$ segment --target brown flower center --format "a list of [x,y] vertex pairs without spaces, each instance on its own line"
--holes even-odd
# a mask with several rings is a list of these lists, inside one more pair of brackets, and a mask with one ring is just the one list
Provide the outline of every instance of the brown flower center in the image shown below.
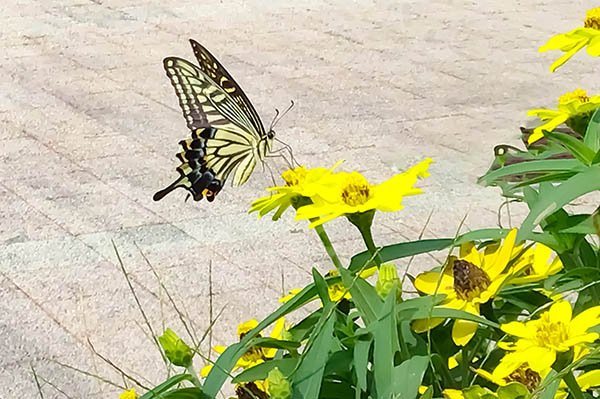
[[529,391],[532,392],[538,387],[541,381],[541,376],[536,372],[530,369],[526,362],[507,377],[507,380],[511,382],[518,382],[526,386]]
[[348,177],[345,185],[342,191],[341,197],[343,202],[351,206],[356,206],[361,205],[367,202],[372,194],[370,186],[367,180],[360,174],[356,172],[352,172]]
[[453,274],[454,282],[453,287],[459,299],[470,301],[477,297],[488,288],[491,282],[490,278],[484,270],[473,264],[467,261],[459,259],[453,261]]
[[600,30],[600,7],[596,7],[598,8],[594,8],[587,11],[586,16],[584,22],[584,27],[593,29]]

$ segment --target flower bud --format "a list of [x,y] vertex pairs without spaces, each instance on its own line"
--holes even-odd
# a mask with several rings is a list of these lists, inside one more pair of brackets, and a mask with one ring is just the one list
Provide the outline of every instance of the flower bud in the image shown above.
[[187,368],[191,365],[193,354],[192,349],[180,338],[179,338],[175,332],[168,328],[163,335],[158,338],[168,360],[174,365]]
[[280,370],[275,366],[268,374],[267,380],[268,392],[270,396],[270,399],[289,399],[292,397],[291,390],[291,386],[289,382]]
[[385,263],[380,266],[378,274],[378,278],[375,287],[377,294],[384,300],[392,290],[395,283],[397,287],[396,292],[397,301],[401,303],[402,297],[401,298],[402,292],[401,282],[398,276],[396,266],[392,263]]

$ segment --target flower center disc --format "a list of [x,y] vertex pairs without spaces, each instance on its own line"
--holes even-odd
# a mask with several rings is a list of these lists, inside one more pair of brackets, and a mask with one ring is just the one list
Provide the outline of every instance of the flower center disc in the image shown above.
[[562,105],[569,103],[573,101],[578,101],[582,103],[590,102],[589,101],[590,99],[585,90],[581,89],[577,89],[572,92],[566,93],[559,97],[559,104],[564,104]]
[[305,180],[307,174],[307,170],[301,166],[296,168],[288,170],[282,173],[282,177],[286,183],[287,186],[298,186],[301,182]]
[[511,381],[518,382],[526,386],[529,391],[532,392],[538,387],[541,381],[540,375],[536,372],[530,369],[527,364],[524,364],[508,376],[508,378]]
[[584,21],[584,27],[593,29],[600,30],[600,7],[596,8],[594,8],[588,11],[586,15],[586,17]]
[[541,318],[536,330],[536,338],[540,346],[552,348],[556,348],[561,347],[564,342],[569,339],[568,328],[563,322],[551,322],[549,316],[546,312]]
[[341,194],[343,202],[350,206],[354,206],[361,205],[365,203],[369,200],[371,194],[371,190],[368,181],[361,175],[357,173],[352,173],[348,178],[344,187]]
[[459,259],[453,261],[453,272],[454,282],[453,287],[459,299],[470,301],[477,297],[490,286],[491,280],[485,271],[473,264],[467,261]]

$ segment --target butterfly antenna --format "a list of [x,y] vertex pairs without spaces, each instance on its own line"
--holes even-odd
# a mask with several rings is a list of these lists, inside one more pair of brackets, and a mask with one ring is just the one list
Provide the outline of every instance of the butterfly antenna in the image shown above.
[[271,131],[273,128],[276,122],[277,118],[280,112],[276,107],[275,111],[275,115],[271,123],[268,130]]
[[274,128],[277,123],[293,108],[295,104],[293,100],[290,100],[291,103],[289,107],[283,112],[279,118],[277,118],[277,114],[276,113],[276,117],[271,125],[271,129]]

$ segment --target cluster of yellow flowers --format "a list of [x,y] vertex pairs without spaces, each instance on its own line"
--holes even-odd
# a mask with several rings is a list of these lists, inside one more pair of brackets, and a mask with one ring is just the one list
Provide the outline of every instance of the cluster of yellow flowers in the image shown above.
[[[480,306],[494,299],[504,286],[526,284],[541,281],[563,269],[562,263],[550,248],[540,243],[528,246],[516,243],[517,229],[512,229],[501,243],[489,245],[478,251],[471,242],[461,245],[459,256],[450,258],[440,271],[431,271],[420,274],[414,281],[415,287],[424,294],[446,294],[440,307],[460,310],[480,316]],[[479,375],[501,386],[514,382],[520,382],[532,390],[548,375],[559,354],[573,350],[575,362],[590,352],[589,345],[600,338],[600,333],[589,331],[600,324],[600,306],[589,308],[573,318],[571,305],[560,296],[551,296],[554,300],[549,309],[535,319],[511,322],[500,326],[501,330],[514,339],[509,342],[499,342],[497,346],[507,352],[495,369],[491,373],[481,369],[476,370]],[[453,322],[452,337],[456,345],[464,346],[473,338],[478,327],[478,323],[460,319]],[[600,371],[593,371],[579,375],[578,380],[582,387],[600,386]],[[446,319],[432,318],[414,321],[413,328],[418,332],[423,332],[442,324]],[[449,389],[443,393],[450,399],[462,398],[462,391]]]

